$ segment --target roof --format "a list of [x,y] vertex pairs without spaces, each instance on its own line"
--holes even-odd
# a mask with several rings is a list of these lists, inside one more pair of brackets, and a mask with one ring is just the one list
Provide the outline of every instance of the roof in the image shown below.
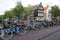
[[40,3],[40,4],[33,6],[33,10],[35,10],[39,8],[37,7],[42,7],[43,9],[43,6],[41,2]]
[[46,7],[44,7],[45,12],[48,8],[48,4]]

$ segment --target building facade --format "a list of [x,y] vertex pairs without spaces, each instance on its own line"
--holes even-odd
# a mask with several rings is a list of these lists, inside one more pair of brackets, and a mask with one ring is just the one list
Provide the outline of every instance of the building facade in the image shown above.
[[44,8],[41,1],[40,4],[33,7],[33,11],[35,19],[39,21],[42,20],[51,20],[51,13],[49,13],[48,9],[49,11],[49,6],[48,5],[45,7]]
[[35,8],[33,11],[35,19],[38,20],[44,20],[44,9],[42,3],[40,3],[40,4],[35,6],[34,8]]
[[44,6],[44,12],[45,18],[46,20],[50,20],[51,21],[52,20],[52,16],[50,12],[49,11],[49,7],[48,4],[45,8]]

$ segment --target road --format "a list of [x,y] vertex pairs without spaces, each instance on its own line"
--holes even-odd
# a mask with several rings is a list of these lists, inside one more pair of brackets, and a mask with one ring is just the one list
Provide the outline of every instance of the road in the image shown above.
[[56,32],[40,40],[60,40],[60,31]]
[[[60,26],[54,26],[56,27],[46,28],[36,31],[29,32],[23,35],[19,35],[14,37],[11,37],[13,38],[9,40],[36,40],[38,37],[38,39],[43,37],[43,36],[53,32],[59,30],[60,30]],[[56,40],[58,40],[60,36],[60,34],[59,36],[60,32],[57,32],[53,34],[52,35],[42,39],[43,40],[52,40],[50,39],[55,40],[54,38],[56,38]]]

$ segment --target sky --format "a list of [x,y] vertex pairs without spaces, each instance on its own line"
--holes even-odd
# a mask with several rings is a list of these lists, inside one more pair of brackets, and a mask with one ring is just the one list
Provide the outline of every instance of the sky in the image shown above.
[[17,2],[21,1],[23,6],[27,6],[26,7],[29,5],[36,5],[40,3],[41,1],[43,5],[44,6],[48,5],[51,6],[56,5],[60,6],[60,0],[0,0],[0,15],[3,15],[6,10],[10,10],[10,9],[15,7]]

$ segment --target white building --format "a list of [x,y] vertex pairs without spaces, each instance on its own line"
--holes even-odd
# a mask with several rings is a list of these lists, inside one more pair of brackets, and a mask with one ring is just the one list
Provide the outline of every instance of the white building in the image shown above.
[[51,13],[49,13],[49,6],[48,5],[45,7],[44,8],[41,2],[40,3],[40,4],[33,6],[33,11],[35,20],[39,20],[37,21],[44,20],[51,20]]
[[45,19],[51,21],[52,20],[52,16],[50,12],[49,14],[49,6],[47,5],[48,6],[44,7]]

